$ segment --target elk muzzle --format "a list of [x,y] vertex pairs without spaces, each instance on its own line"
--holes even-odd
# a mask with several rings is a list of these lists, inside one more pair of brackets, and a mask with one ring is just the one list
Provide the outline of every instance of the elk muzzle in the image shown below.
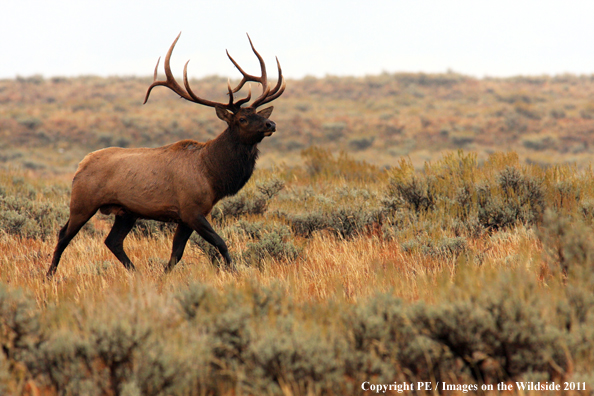
[[276,125],[273,121],[267,120],[265,124],[266,128],[267,128],[265,132],[264,133],[265,136],[271,136],[276,130]]

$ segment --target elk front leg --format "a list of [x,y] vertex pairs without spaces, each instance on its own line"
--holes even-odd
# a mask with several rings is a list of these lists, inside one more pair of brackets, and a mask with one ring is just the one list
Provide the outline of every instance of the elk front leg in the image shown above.
[[198,215],[191,224],[191,227],[203,238],[209,243],[218,249],[218,250],[223,257],[225,261],[228,268],[232,268],[232,261],[230,255],[229,255],[227,246],[222,238],[214,231],[212,227],[207,220],[203,215]]

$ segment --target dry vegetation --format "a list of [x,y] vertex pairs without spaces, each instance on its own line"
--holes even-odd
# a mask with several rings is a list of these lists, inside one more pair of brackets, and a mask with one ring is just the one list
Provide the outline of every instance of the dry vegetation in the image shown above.
[[[143,221],[126,241],[126,250],[140,271],[130,276],[102,243],[113,219],[97,215],[65,252],[54,281],[43,279],[54,248],[56,231],[66,220],[73,167],[87,151],[109,145],[156,146],[184,138],[208,139],[223,129],[213,113],[156,91],[154,104],[138,105],[149,81],[135,78],[107,80],[93,77],[45,80],[35,77],[0,82],[0,158],[6,164],[0,172],[0,394],[58,395],[238,395],[242,394],[317,395],[361,394],[361,382],[445,381],[456,384],[492,384],[517,381],[584,381],[591,392],[594,386],[594,178],[588,158],[594,125],[594,78],[573,76],[480,80],[454,75],[385,75],[363,78],[334,78],[293,80],[274,113],[279,131],[263,144],[264,163],[241,193],[219,203],[212,212],[213,225],[227,241],[239,269],[237,273],[218,271],[218,257],[198,236],[193,236],[183,260],[169,276],[162,273],[171,247],[171,227]],[[214,98],[225,81],[214,78],[194,82],[197,91]]]
[[[521,77],[504,79],[475,79],[452,73],[439,75],[413,74],[388,74],[358,78],[307,78],[289,82],[287,90],[275,105],[274,119],[279,127],[279,133],[263,142],[263,165],[280,164],[299,165],[301,151],[315,144],[335,151],[346,150],[355,158],[381,166],[394,164],[402,156],[409,156],[416,168],[421,168],[425,161],[437,158],[442,151],[461,149],[476,152],[482,161],[495,151],[516,151],[523,161],[541,164],[564,162],[577,163],[580,167],[589,165],[594,142],[594,76]],[[159,146],[184,138],[206,140],[220,133],[223,125],[213,112],[182,101],[166,90],[155,92],[148,105],[140,105],[150,79],[82,77],[70,79],[60,78],[44,79],[36,76],[0,81],[0,161],[17,161],[32,169],[61,167],[71,173],[80,159],[89,151],[108,146]],[[226,82],[223,78],[213,77],[190,82],[196,91],[206,97],[225,102]]]

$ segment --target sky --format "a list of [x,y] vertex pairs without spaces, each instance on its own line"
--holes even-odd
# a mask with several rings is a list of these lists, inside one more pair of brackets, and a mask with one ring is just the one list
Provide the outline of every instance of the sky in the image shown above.
[[24,77],[39,74],[45,77],[89,75],[110,76],[152,76],[158,56],[164,56],[178,33],[183,32],[173,54],[171,66],[175,75],[181,77],[184,63],[189,59],[188,73],[191,78],[217,75],[234,78],[241,77],[226,56],[226,48],[248,73],[257,74],[259,70],[257,60],[251,52],[246,34],[250,34],[256,48],[264,57],[271,76],[275,76],[274,57],[279,57],[285,76],[289,78],[336,76],[359,76],[399,72],[441,73],[451,71],[477,77],[502,77],[519,75],[594,74],[594,1],[472,0],[364,0],[303,0],[297,1],[243,0],[177,1],[75,0],[5,0],[0,7],[0,78]]

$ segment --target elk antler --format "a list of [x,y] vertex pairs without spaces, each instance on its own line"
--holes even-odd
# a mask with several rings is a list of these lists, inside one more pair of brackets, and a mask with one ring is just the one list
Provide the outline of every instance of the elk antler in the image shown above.
[[228,81],[229,102],[226,104],[203,99],[197,96],[190,87],[187,76],[187,66],[189,61],[185,63],[183,77],[184,87],[180,86],[174,78],[170,68],[170,59],[174,48],[181,34],[181,31],[170,47],[165,58],[164,64],[166,80],[157,80],[158,69],[160,58],[157,63],[154,73],[154,81],[148,88],[145,98],[144,103],[146,103],[153,88],[157,86],[164,86],[170,89],[186,100],[196,103],[211,107],[221,107],[236,113],[242,105],[248,102],[251,98],[251,87],[247,97],[234,102],[234,98],[233,94],[240,90],[246,82],[251,81],[261,83],[263,90],[262,95],[255,100],[249,107],[254,108],[274,100],[282,94],[285,88],[285,84],[280,65],[277,58],[277,63],[279,75],[279,79],[274,89],[270,90],[267,81],[266,68],[263,59],[255,49],[248,34],[248,38],[253,51],[258,58],[261,66],[262,76],[258,77],[246,74],[243,70],[227,52],[230,59],[237,68],[242,73],[243,77],[239,85],[233,90]]
[[271,91],[268,85],[266,67],[262,57],[256,50],[248,34],[248,38],[250,45],[260,64],[261,70],[261,76],[259,77],[253,75],[247,74],[231,56],[227,50],[227,54],[232,63],[233,63],[243,76],[240,82],[233,92],[237,92],[243,87],[246,82],[250,81],[260,83],[262,86],[262,93],[249,107],[256,108],[277,98],[284,92],[286,84],[282,75],[282,72],[280,64],[277,57],[276,59],[278,70],[278,81],[275,87]]
[[160,57],[155,68],[154,75],[154,81],[148,88],[145,98],[144,103],[146,103],[153,88],[157,86],[164,86],[170,89],[185,99],[189,101],[211,107],[222,107],[235,112],[241,104],[246,102],[242,100],[234,104],[230,86],[229,89],[230,99],[228,104],[216,102],[200,98],[190,88],[187,76],[187,66],[189,61],[185,63],[183,78],[185,89],[181,87],[174,78],[170,68],[170,59],[174,48],[181,34],[181,31],[170,47],[166,55],[164,65],[166,80],[162,81],[158,81],[157,78],[158,69]]

